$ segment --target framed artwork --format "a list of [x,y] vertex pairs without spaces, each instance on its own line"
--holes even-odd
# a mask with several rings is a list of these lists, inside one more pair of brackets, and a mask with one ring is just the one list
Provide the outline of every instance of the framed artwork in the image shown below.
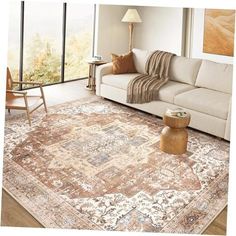
[[233,10],[210,9],[209,9],[206,9],[204,15],[204,31],[203,48],[203,52],[206,53],[221,55],[229,56],[233,56],[234,52],[234,40],[235,18],[235,11]]
[[190,56],[193,58],[197,58],[206,59],[222,63],[233,64],[234,40],[235,14],[235,10],[225,10],[217,9],[219,10],[211,9],[194,9],[192,13],[191,26],[191,42],[189,47],[190,49]]

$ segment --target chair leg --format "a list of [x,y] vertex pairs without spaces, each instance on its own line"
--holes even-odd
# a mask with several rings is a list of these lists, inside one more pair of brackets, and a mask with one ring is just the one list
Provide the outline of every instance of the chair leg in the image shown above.
[[31,119],[29,109],[27,108],[26,110],[27,116],[29,123],[30,127],[31,125]]
[[24,95],[24,98],[26,110],[27,117],[28,119],[30,127],[31,125],[31,119],[29,110],[28,101],[26,95]]
[[41,97],[42,97],[45,110],[46,114],[47,112],[47,108],[44,94],[42,86],[40,86],[41,93]]
[[46,114],[48,111],[47,110],[46,101],[45,103],[45,98],[43,96],[43,101]]
[[9,115],[11,112],[11,110],[9,108],[8,111]]

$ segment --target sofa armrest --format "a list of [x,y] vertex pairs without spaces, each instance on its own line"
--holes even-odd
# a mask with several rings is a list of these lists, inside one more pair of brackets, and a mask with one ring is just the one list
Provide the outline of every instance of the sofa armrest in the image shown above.
[[232,99],[229,104],[228,113],[226,124],[225,133],[224,139],[228,140],[229,142],[230,140],[231,126],[231,107]]
[[96,82],[96,95],[100,96],[100,88],[102,80],[102,78],[103,76],[108,74],[112,74],[112,63],[113,62],[109,63],[103,65],[97,66],[96,71],[96,76],[95,74]]

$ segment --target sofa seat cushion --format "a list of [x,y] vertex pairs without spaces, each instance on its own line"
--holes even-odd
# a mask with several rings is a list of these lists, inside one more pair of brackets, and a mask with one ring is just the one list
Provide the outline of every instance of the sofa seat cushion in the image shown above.
[[195,89],[195,87],[191,85],[186,84],[173,81],[168,81],[167,83],[160,88],[159,93],[159,98],[160,100],[165,102],[174,103],[174,97],[179,94],[190,90]]
[[110,86],[125,90],[127,90],[127,88],[129,81],[138,76],[139,75],[141,75],[138,73],[130,73],[126,74],[116,74],[118,75],[110,74],[106,75],[102,77],[102,83],[105,84],[110,85]]
[[231,99],[231,95],[229,94],[216,91],[203,88],[196,88],[198,89],[191,90],[175,96],[174,100],[174,104],[196,111],[203,113],[220,118],[226,120],[227,118],[230,100]]

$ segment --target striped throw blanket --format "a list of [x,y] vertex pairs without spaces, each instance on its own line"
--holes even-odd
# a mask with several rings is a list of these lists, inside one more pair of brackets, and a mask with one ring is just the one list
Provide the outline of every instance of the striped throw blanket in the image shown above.
[[161,86],[168,82],[169,78],[169,70],[170,62],[172,58],[175,54],[158,50],[152,53],[148,59],[146,63],[145,68],[146,74],[142,74],[136,77],[129,82],[127,90],[127,103],[145,103],[153,101],[158,100],[158,92]]

